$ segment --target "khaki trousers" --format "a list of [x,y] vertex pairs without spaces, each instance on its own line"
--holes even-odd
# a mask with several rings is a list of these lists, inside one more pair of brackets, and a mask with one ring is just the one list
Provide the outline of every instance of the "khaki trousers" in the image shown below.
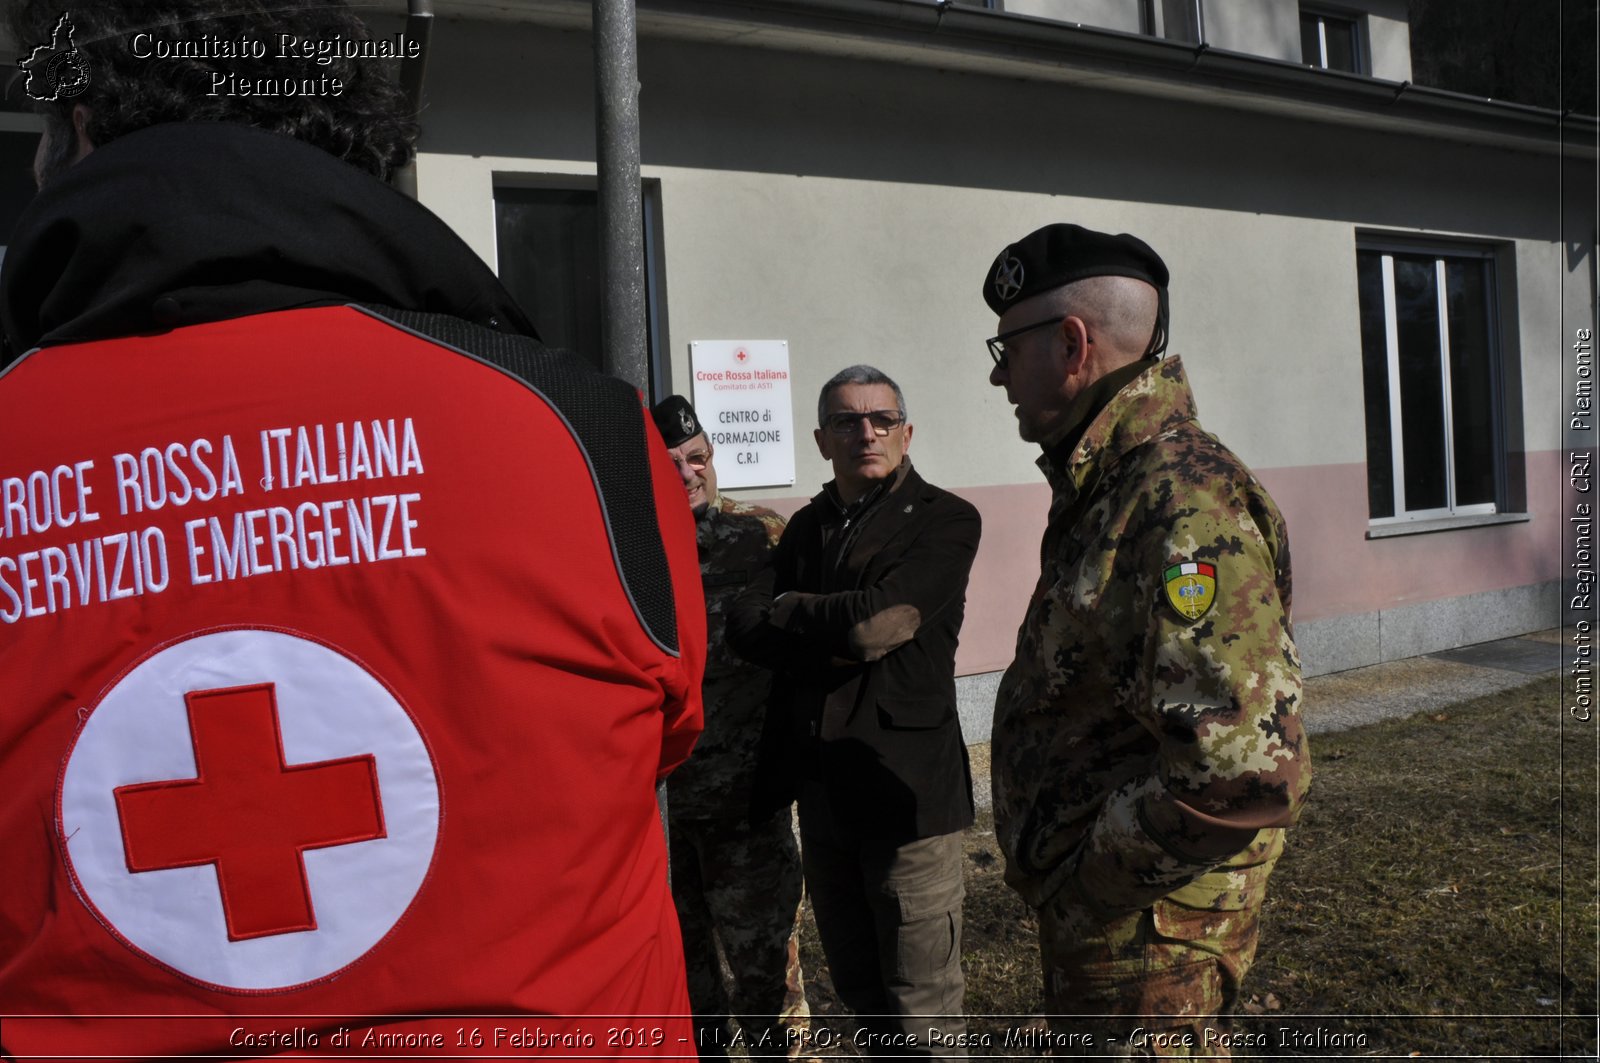
[[960,833],[898,843],[857,837],[848,828],[848,813],[835,815],[820,784],[810,782],[803,788],[799,805],[803,867],[819,933],[836,991],[856,1016],[855,1044],[868,1056],[965,1056],[964,978],[961,967],[962,850]]

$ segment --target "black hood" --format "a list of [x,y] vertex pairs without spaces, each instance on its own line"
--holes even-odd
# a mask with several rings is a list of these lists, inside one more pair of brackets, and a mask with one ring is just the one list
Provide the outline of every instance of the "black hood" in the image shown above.
[[0,273],[0,318],[9,360],[36,346],[103,339],[306,305],[357,302],[445,314],[507,332],[535,335],[532,324],[486,265],[431,212],[377,179],[305,143],[260,129],[221,123],[183,123],[152,126],[96,149],[43,189],[19,220]]

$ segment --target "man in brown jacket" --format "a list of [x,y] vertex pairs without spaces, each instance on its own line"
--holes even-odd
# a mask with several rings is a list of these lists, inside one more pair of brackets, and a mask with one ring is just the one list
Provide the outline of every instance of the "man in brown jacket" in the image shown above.
[[960,945],[962,886],[960,833],[973,819],[970,779],[956,705],[954,661],[966,585],[980,534],[979,514],[969,503],[922,480],[906,457],[912,434],[899,386],[875,368],[857,365],[835,375],[821,391],[815,437],[836,478],[792,518],[769,567],[736,602],[727,630],[734,649],[777,672],[763,743],[758,810],[798,798],[806,882],[835,987],[859,1020],[856,1044],[871,1055],[965,1055]]

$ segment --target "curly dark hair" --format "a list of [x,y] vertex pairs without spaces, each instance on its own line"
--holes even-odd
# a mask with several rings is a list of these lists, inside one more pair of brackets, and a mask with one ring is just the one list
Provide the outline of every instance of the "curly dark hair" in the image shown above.
[[[75,30],[74,40],[87,70],[87,86],[80,95],[38,105],[51,129],[51,146],[64,153],[74,141],[73,110],[80,103],[89,110],[84,132],[98,146],[145,127],[165,122],[218,121],[244,124],[293,136],[383,179],[410,159],[418,127],[401,91],[381,60],[326,53],[316,59],[280,56],[279,35],[291,35],[300,41],[369,41],[369,30],[342,0],[132,0],[99,0],[68,8]],[[14,0],[8,11],[9,30],[21,47],[48,41],[67,0]],[[221,76],[233,79],[226,84],[318,80],[325,88],[334,78],[343,84],[340,93],[215,93]],[[242,42],[260,42],[261,47],[236,47]]]

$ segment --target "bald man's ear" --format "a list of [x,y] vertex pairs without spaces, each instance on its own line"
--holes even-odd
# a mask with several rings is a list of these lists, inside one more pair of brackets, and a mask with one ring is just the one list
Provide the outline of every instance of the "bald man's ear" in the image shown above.
[[74,161],[80,160],[95,149],[95,145],[90,138],[87,130],[92,117],[92,112],[86,104],[75,104],[72,111],[73,127],[76,140],[76,155]]
[[1086,324],[1080,317],[1069,315],[1062,322],[1060,327],[1066,350],[1066,370],[1069,376],[1075,376],[1084,372],[1088,362],[1090,342],[1089,332]]

